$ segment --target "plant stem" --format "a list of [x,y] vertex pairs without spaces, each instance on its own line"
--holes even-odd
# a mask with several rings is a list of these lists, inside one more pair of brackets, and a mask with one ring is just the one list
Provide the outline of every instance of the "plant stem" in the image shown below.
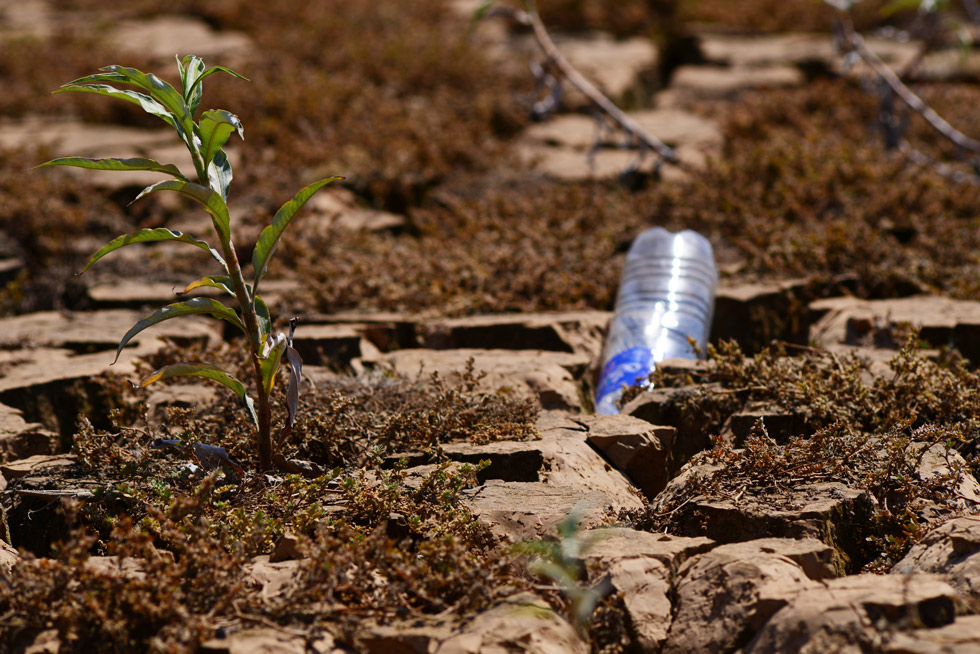
[[[218,234],[227,268],[228,274],[234,288],[236,298],[241,310],[242,318],[248,336],[250,356],[252,360],[256,390],[256,414],[257,422],[256,445],[258,453],[260,471],[265,472],[273,469],[273,456],[271,434],[271,410],[268,393],[265,388],[260,362],[262,344],[258,321],[253,302],[249,294],[233,240],[229,231],[228,239],[224,239]],[[207,173],[203,166],[203,157],[191,147],[191,151],[200,184],[206,187],[210,185]]]

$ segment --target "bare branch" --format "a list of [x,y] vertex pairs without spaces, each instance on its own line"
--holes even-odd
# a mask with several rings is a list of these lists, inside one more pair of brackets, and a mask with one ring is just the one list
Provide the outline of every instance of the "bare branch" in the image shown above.
[[525,9],[521,10],[506,6],[494,5],[485,13],[483,17],[505,16],[524,26],[531,27],[538,45],[554,68],[601,111],[607,115],[620,129],[637,142],[641,149],[647,149],[655,152],[665,161],[685,169],[689,167],[678,156],[676,151],[645,129],[619,108],[580,73],[560,52],[548,32],[536,9],[533,0],[524,0]]
[[962,149],[980,154],[980,142],[967,136],[951,125],[900,80],[898,76],[868,47],[861,36],[855,32],[849,20],[842,19],[842,35],[845,42],[856,52],[905,104],[918,113],[935,129],[946,138]]
[[622,130],[635,139],[643,146],[658,153],[665,160],[676,165],[683,165],[679,159],[675,150],[650,133],[620,109],[572,66],[560,52],[547,31],[537,12],[532,9],[528,11],[519,12],[521,22],[531,26],[536,40],[546,56],[569,82],[615,122]]

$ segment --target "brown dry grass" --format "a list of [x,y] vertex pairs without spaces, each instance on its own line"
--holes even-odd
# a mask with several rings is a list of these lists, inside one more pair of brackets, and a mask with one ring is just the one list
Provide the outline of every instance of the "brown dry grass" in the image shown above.
[[[969,298],[977,292],[978,189],[951,183],[883,151],[871,130],[876,104],[857,84],[824,79],[806,88],[745,94],[735,106],[704,104],[695,109],[724,119],[725,147],[703,173],[678,184],[651,182],[635,191],[610,183],[565,184],[541,179],[515,162],[507,145],[527,122],[523,97],[531,82],[520,66],[492,65],[438,0],[367,3],[223,0],[203,7],[180,0],[166,10],[201,15],[212,27],[241,30],[255,38],[257,55],[244,72],[253,82],[214,78],[209,101],[242,115],[247,137],[232,193],[256,209],[246,222],[263,222],[300,180],[339,172],[362,204],[405,213],[405,230],[376,234],[307,229],[301,218],[280,249],[280,269],[308,284],[290,303],[307,310],[378,309],[453,314],[611,306],[624,250],[635,232],[651,224],[699,229],[712,239],[731,281],[807,274],[864,295],[897,295],[924,288]],[[354,632],[346,615],[419,615],[448,609],[474,610],[516,585],[508,558],[491,549],[458,500],[474,471],[442,469],[426,480],[424,493],[381,464],[382,456],[408,446],[431,448],[452,439],[532,435],[532,406],[467,390],[464,386],[388,379],[328,388],[305,408],[290,454],[347,470],[313,484],[291,479],[274,488],[216,489],[211,480],[197,486],[174,472],[185,462],[175,452],[142,458],[132,454],[143,434],[80,429],[76,450],[105,481],[104,502],[77,516],[81,527],[55,560],[24,562],[0,593],[0,614],[19,617],[1,628],[26,644],[42,628],[55,628],[82,651],[120,638],[124,648],[192,649],[214,627],[204,616],[229,615],[232,600],[244,597],[238,610],[285,623],[309,621],[323,602],[344,605],[328,619]],[[67,177],[26,171],[49,153],[0,152],[0,221],[5,253],[25,258],[30,274],[6,291],[5,311],[78,305],[66,280],[79,259],[70,242],[79,231],[108,239],[137,222],[112,198],[89,192]],[[88,98],[46,95],[60,84],[118,58],[90,37],[62,34],[56,42],[19,42],[0,50],[1,114],[16,118],[36,108],[47,115],[78,115],[87,120],[158,126],[129,108]],[[818,4],[752,3],[566,2],[541,2],[548,21],[664,37],[663,15],[683,27],[687,20],[721,21],[738,30],[823,29],[826,13]],[[278,605],[263,604],[232,580],[247,556],[264,551],[287,529],[302,533],[309,554],[301,584]],[[728,483],[771,478],[776,472],[759,463],[766,456],[786,466],[840,444],[837,431],[781,449],[760,437],[746,456],[722,447],[713,455],[733,466]],[[249,463],[248,426],[239,407],[225,402],[198,414],[174,415],[174,426],[228,446],[234,455]],[[922,367],[902,398],[928,382],[957,410],[930,414],[930,422],[970,421],[974,407],[953,391],[965,378]],[[113,552],[137,557],[156,575],[153,584],[115,579],[83,568],[90,552]],[[923,90],[956,124],[970,126],[978,92],[974,86],[942,84]],[[836,398],[837,387],[818,387],[810,403],[853,412],[855,406]],[[158,3],[140,0],[115,10],[114,17],[147,17],[159,12]],[[949,154],[948,147],[917,123],[912,138],[927,152]],[[221,570],[220,583],[205,589],[195,582],[202,570]],[[913,427],[877,427],[891,435],[898,451]],[[757,378],[778,370],[733,367],[727,372]],[[103,2],[65,0],[55,6],[98,9]],[[896,533],[900,522],[882,522],[880,537]],[[346,513],[329,517],[339,490]],[[157,549],[176,553],[175,566],[160,561]],[[147,63],[129,55],[122,63],[145,67]]]

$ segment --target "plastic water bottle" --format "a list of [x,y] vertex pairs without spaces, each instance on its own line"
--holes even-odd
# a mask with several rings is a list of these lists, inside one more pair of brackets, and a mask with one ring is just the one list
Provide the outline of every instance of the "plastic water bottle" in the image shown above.
[[601,370],[596,393],[596,414],[618,414],[617,403],[625,387],[646,384],[657,363],[668,358],[678,357],[694,359],[698,356],[688,339],[694,339],[703,352],[709,338],[718,276],[711,245],[703,236],[689,229],[675,234],[660,227],[654,227],[643,232],[636,238],[627,255],[613,317],[603,352]]

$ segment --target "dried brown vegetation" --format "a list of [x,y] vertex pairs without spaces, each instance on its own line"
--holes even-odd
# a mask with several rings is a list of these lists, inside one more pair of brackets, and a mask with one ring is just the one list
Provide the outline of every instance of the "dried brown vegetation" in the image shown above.
[[[872,525],[868,526],[868,546],[864,554],[868,570],[888,570],[926,531],[962,510],[961,483],[970,476],[980,478],[980,444],[977,437],[980,394],[980,377],[956,353],[945,353],[936,361],[918,349],[917,335],[913,332],[883,371],[872,366],[870,361],[856,354],[845,356],[819,350],[807,350],[794,357],[777,347],[748,358],[732,343],[711,352],[712,365],[698,383],[712,385],[677,396],[686,413],[704,416],[709,433],[717,434],[713,448],[696,457],[697,463],[718,467],[692,477],[688,485],[665,506],[635,517],[647,529],[672,531],[696,521],[697,508],[686,505],[696,497],[764,502],[769,507],[788,508],[796,499],[801,485],[832,482],[869,492],[877,502]],[[729,415],[750,404],[793,415],[801,428],[789,436],[771,437],[764,424],[758,422],[747,437],[737,442],[719,435]],[[927,450],[948,462],[944,471],[926,473],[921,466]],[[684,381],[655,373],[653,382],[661,387]]]
[[[538,0],[537,5],[543,18],[548,24],[567,29],[592,29],[605,30],[621,37],[638,35],[660,37],[678,33],[685,24],[696,23],[710,24],[727,31],[749,33],[786,32],[825,32],[830,30],[836,11],[823,2],[768,0],[737,3],[724,0]],[[854,20],[859,29],[870,29],[887,23],[881,10],[888,2],[876,0],[854,4]],[[907,13],[889,16],[893,21]]]
[[[417,490],[404,485],[397,471],[368,482],[354,475],[308,482],[289,477],[270,488],[262,483],[238,488],[217,486],[212,476],[187,491],[173,491],[164,482],[145,492],[119,485],[110,492],[127,494],[139,519],[120,514],[105,522],[101,540],[91,523],[74,528],[53,560],[28,557],[16,565],[9,580],[0,583],[0,604],[6,617],[0,630],[7,647],[25,646],[41,631],[53,629],[69,652],[194,651],[202,641],[215,635],[217,626],[313,622],[313,631],[359,633],[349,621],[479,609],[495,599],[528,586],[517,573],[516,562],[494,549],[458,502],[458,492],[472,482],[472,466],[456,469],[438,468]],[[268,552],[285,531],[298,538],[306,557],[297,563],[294,580],[272,597],[264,597],[260,588],[243,583],[245,569],[256,554]],[[94,553],[118,558],[92,559]]]
[[[404,310],[447,315],[612,306],[623,254],[632,236],[649,224],[700,230],[712,239],[729,281],[808,275],[822,288],[842,287],[861,296],[892,296],[922,290],[975,298],[980,247],[977,187],[957,186],[884,150],[875,131],[876,99],[847,79],[823,78],[805,88],[744,93],[735,104],[691,103],[695,110],[723,119],[724,147],[701,174],[669,185],[650,178],[633,190],[611,182],[560,183],[529,173],[508,150],[509,141],[527,122],[525,101],[532,82],[516,56],[513,66],[492,63],[438,0],[321,3],[177,0],[166,11],[198,15],[214,28],[241,30],[256,41],[255,54],[240,68],[251,84],[213,80],[213,102],[238,109],[246,127],[239,180],[253,189],[241,200],[257,213],[273,210],[283,187],[316,171],[343,172],[360,205],[404,213],[406,227],[385,233],[359,233],[303,224],[283,241],[284,275],[304,279],[305,288],[288,302],[309,311]],[[72,450],[101,488],[93,501],[68,511],[76,526],[53,559],[25,559],[0,586],[0,642],[26,647],[41,630],[56,629],[64,651],[190,651],[219,626],[301,623],[330,632],[355,649],[358,621],[472,611],[528,584],[509,555],[494,549],[459,500],[480,467],[451,467],[439,453],[443,443],[534,437],[535,406],[518,397],[477,391],[473,369],[450,378],[378,376],[323,381],[304,399],[286,454],[330,471],[315,482],[292,476],[271,484],[224,485],[189,473],[184,451],[149,449],[153,434],[130,415],[112,430],[80,426]],[[719,442],[703,458],[725,468],[692,484],[691,494],[732,494],[738,488],[778,503],[780,489],[794,480],[838,480],[869,491],[880,502],[867,561],[882,570],[952,506],[957,475],[977,474],[977,374],[954,356],[933,361],[910,347],[894,359],[890,376],[871,379],[867,362],[815,352],[792,358],[772,349],[751,360],[723,346],[705,382],[715,383],[680,397],[686,417],[717,434],[729,415],[749,402],[767,401],[800,414],[806,430],[780,443],[759,429],[741,444]],[[109,195],[83,194],[72,178],[28,172],[46,153],[0,150],[0,254],[21,257],[28,271],[0,295],[2,312],[82,306],[69,274],[78,268],[72,235],[116,236],[133,220]],[[827,10],[819,3],[540,0],[549,25],[611,29],[620,36],[681,37],[688,21],[719,22],[739,31],[826,30]],[[157,126],[130,108],[76,96],[50,103],[46,95],[59,84],[108,62],[152,68],[87,36],[67,33],[54,40],[5,41],[0,54],[0,114],[14,119],[36,109],[49,116],[65,112],[88,121]],[[202,410],[172,410],[169,437],[224,445],[246,468],[254,465],[241,408],[223,400]],[[306,555],[294,584],[271,600],[238,583],[244,566],[288,533],[296,534]],[[969,130],[978,97],[976,86],[942,83],[920,89],[952,122]],[[916,477],[919,449],[911,443],[931,444],[966,457],[966,465],[926,482]],[[596,648],[620,646],[623,612],[609,597],[595,616]],[[913,116],[911,139],[934,156],[956,154]],[[396,460],[406,450],[425,450],[433,465],[423,476],[409,476]],[[159,13],[159,2],[137,0],[112,10],[112,18],[142,18]],[[130,557],[136,565],[90,566],[92,554]],[[680,510],[670,516],[633,516],[668,530],[684,517]],[[104,9],[105,2],[60,0],[52,4],[76,11]],[[153,206],[154,224],[167,224],[177,210]],[[206,353],[209,359],[240,360],[231,350]],[[857,20],[865,28],[880,19],[871,12]]]
[[[296,264],[314,279],[310,292],[321,309],[382,308],[462,313],[590,307],[611,308],[624,247],[635,232],[654,222],[670,229],[691,228],[710,236],[722,263],[737,264],[733,277],[744,278],[810,276],[823,285],[843,283],[850,292],[863,296],[892,296],[931,290],[964,298],[976,294],[978,232],[974,208],[980,199],[978,187],[963,185],[949,193],[949,183],[930,170],[910,166],[901,155],[885,152],[871,129],[876,101],[853,82],[826,79],[802,89],[751,93],[729,112],[723,153],[701,174],[685,182],[633,191],[602,183],[573,185],[535,180],[533,192],[528,192],[529,179],[473,197],[439,196],[441,206],[429,204],[409,212],[414,235],[322,233],[294,246]],[[916,124],[916,137],[931,148],[945,148],[938,137]],[[976,90],[963,86],[957,97],[972,97]],[[720,110],[705,104],[704,112]]]
[[[74,444],[89,484],[97,482],[95,497],[83,505],[70,504],[69,522],[77,524],[53,559],[25,559],[0,586],[0,612],[16,617],[0,625],[5,642],[29,643],[41,630],[54,629],[70,651],[191,651],[220,625],[306,621],[355,635],[347,621],[476,610],[505,595],[528,587],[516,559],[500,549],[460,502],[460,493],[474,484],[481,465],[453,464],[438,454],[438,444],[454,440],[533,437],[536,410],[525,400],[475,392],[476,373],[469,369],[454,380],[381,377],[359,383],[339,378],[337,386],[322,384],[313,400],[306,400],[290,449],[334,470],[312,481],[290,476],[272,483],[253,477],[244,484],[220,484],[220,472],[202,479],[187,468],[188,458],[178,449],[152,450],[147,432],[131,428],[107,432],[82,425]],[[172,412],[171,427],[181,439],[219,442],[248,457],[247,428],[230,400],[195,412]],[[298,538],[304,555],[291,584],[271,598],[242,583],[243,570],[255,555],[268,554],[278,540],[287,534]],[[435,464],[427,473],[410,477],[401,465],[384,455],[409,449],[430,451]],[[122,557],[128,562],[92,567],[91,555]]]

